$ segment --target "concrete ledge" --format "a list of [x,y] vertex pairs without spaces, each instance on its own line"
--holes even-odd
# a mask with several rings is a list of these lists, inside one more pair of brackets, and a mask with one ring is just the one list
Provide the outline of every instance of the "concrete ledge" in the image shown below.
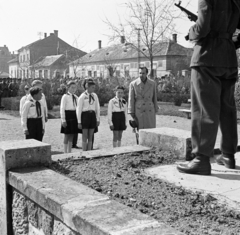
[[164,224],[159,223],[150,217],[117,202],[110,200],[107,196],[103,195],[98,192],[53,171],[44,167],[40,168],[32,168],[15,170],[9,172],[9,184],[25,196],[29,198],[41,207],[59,219],[73,230],[83,235],[152,235],[156,234],[161,235],[171,234],[175,235],[180,234]]
[[29,139],[30,140],[14,141],[6,141],[0,142],[0,226],[1,234],[11,234],[12,227],[11,220],[11,203],[8,202],[12,200],[11,199],[10,190],[8,190],[7,179],[6,180],[7,174],[7,170],[15,168],[20,168],[32,166],[43,166],[41,165],[48,166],[51,162],[51,146],[35,140]]
[[178,129],[170,128],[156,128],[152,129],[146,129],[140,130],[139,135],[140,143],[141,145],[151,147],[156,146],[161,148],[164,150],[169,150],[174,151],[174,152],[179,158],[180,159],[189,159],[191,156],[191,152],[192,148],[191,143],[191,133],[188,131]]
[[115,155],[131,153],[141,152],[150,150],[152,148],[139,145],[136,145],[132,146],[126,146],[115,148],[106,149],[102,149],[90,151],[82,152],[83,151],[76,153],[62,154],[52,155],[52,161],[65,160],[63,159],[69,158],[78,159],[83,157],[90,158],[91,158],[110,157]]

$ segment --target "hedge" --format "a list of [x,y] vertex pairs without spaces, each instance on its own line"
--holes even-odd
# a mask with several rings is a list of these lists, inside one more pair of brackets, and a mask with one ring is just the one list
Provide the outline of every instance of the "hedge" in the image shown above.
[[190,94],[173,93],[170,93],[158,92],[157,96],[157,100],[159,101],[166,102],[172,102],[176,104],[174,105],[180,106],[182,102],[183,103],[187,103],[190,98]]
[[10,110],[19,111],[20,101],[21,97],[11,97],[7,98],[2,98],[2,102],[1,102],[3,107],[7,110]]

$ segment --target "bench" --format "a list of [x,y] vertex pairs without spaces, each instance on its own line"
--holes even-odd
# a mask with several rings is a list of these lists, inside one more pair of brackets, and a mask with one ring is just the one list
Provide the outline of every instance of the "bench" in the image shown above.
[[179,109],[179,111],[187,114],[187,118],[190,119],[191,119],[191,110],[189,109]]

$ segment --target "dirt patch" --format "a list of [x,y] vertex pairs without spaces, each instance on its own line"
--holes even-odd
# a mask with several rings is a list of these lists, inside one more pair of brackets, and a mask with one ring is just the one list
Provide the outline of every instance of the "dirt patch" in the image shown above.
[[143,172],[146,168],[158,165],[171,164],[176,161],[176,157],[172,152],[153,149],[152,151],[148,151],[141,154],[127,154],[110,158],[90,159],[91,160],[83,159],[75,160],[69,159],[52,164],[52,169],[109,196],[111,198],[151,216],[161,222],[166,223],[179,231],[189,235],[240,235],[240,213],[235,211],[230,210],[224,206],[220,205],[216,199],[210,195],[204,195],[200,193],[194,193],[181,187],[177,187],[173,185],[163,181],[149,177]]

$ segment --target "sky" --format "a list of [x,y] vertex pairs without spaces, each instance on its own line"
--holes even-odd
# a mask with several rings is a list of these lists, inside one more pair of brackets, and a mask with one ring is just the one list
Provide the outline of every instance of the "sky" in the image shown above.
[[[69,44],[87,52],[90,52],[98,47],[98,40],[102,40],[102,46],[104,47],[109,45],[109,40],[108,36],[109,32],[107,25],[103,21],[107,18],[112,22],[116,24],[119,22],[119,17],[124,16],[126,12],[126,2],[132,0],[0,0],[0,27],[1,31],[0,40],[0,46],[8,46],[9,50],[16,53],[18,49],[35,41],[40,38],[40,33],[42,33],[42,39],[45,32],[48,36],[54,30],[58,30],[58,36]],[[185,41],[184,37],[192,24],[183,13],[182,15],[182,19],[178,19],[176,23],[176,27],[178,35],[178,41],[182,46],[191,47],[191,44]],[[196,14],[197,10],[197,0],[189,2],[191,3],[186,7]],[[182,0],[182,6],[186,6],[189,0]]]

